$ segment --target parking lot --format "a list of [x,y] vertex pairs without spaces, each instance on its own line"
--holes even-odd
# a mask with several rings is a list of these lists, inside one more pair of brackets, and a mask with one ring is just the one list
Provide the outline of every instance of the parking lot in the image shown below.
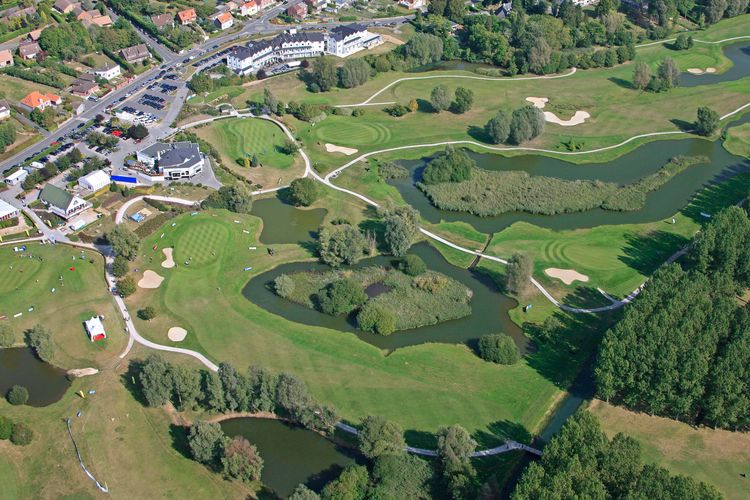
[[181,83],[176,73],[162,70],[158,75],[144,83],[135,93],[126,95],[117,100],[114,106],[107,110],[116,114],[120,112],[121,118],[132,122],[150,126],[164,118],[167,114],[168,108],[174,101],[179,87]]

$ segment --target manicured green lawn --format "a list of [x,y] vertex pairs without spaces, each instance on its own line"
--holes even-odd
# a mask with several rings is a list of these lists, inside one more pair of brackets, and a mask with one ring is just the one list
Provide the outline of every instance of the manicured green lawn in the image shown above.
[[727,137],[724,143],[724,147],[733,154],[740,156],[750,157],[750,123],[746,123],[741,125],[736,126],[729,129]]

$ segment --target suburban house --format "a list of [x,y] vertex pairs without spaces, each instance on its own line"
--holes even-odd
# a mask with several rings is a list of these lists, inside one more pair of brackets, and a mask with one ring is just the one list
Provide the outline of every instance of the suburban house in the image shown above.
[[304,4],[309,8],[307,9],[311,9],[315,11],[319,11],[327,4],[326,0],[304,0]]
[[14,64],[13,56],[10,50],[6,49],[4,50],[0,50],[0,68],[8,66],[13,66]]
[[62,103],[62,98],[55,94],[42,94],[37,91],[33,91],[20,101],[20,103],[25,109],[32,110],[38,108],[42,110],[49,106],[58,105]]
[[34,6],[26,7],[15,6],[4,10],[2,13],[3,20],[11,20],[23,17],[32,16],[36,14],[37,10]]
[[102,340],[107,338],[107,336],[103,325],[101,321],[101,316],[94,316],[84,322],[84,326],[91,342]]
[[327,52],[340,57],[346,57],[358,51],[371,48],[382,43],[382,37],[378,34],[369,32],[365,26],[357,24],[335,26],[331,29],[327,40]]
[[170,27],[170,28],[174,26],[174,19],[173,15],[166,13],[157,15],[151,16],[151,20],[153,24],[158,28],[156,29],[161,29],[166,27]]
[[304,19],[307,15],[307,8],[304,4],[300,3],[289,7],[286,10],[287,15],[295,19],[300,20]]
[[224,30],[229,28],[234,25],[234,20],[230,12],[226,12],[216,15],[214,18],[214,23],[219,29]]
[[259,0],[259,6],[261,10],[272,6],[275,2],[275,0]]
[[289,60],[317,57],[325,52],[325,35],[320,32],[298,32],[294,30],[290,30],[269,40],[249,42],[246,46],[236,46],[227,56],[227,66],[239,74],[243,75],[256,72],[261,68]]
[[427,0],[399,0],[398,4],[401,6],[406,8],[410,10],[416,10],[425,8],[427,5]]
[[134,46],[124,48],[120,50],[120,55],[127,63],[134,64],[150,58],[150,53],[148,49],[145,44],[139,44]]
[[24,59],[28,60],[35,59],[42,51],[38,43],[34,42],[25,42],[19,45],[18,50],[19,55]]
[[258,4],[255,0],[251,0],[244,3],[240,6],[239,11],[242,16],[251,16],[259,12],[260,8]]
[[512,2],[508,1],[501,4],[501,6],[495,11],[495,15],[499,17],[500,19],[504,19],[509,15],[512,10]]
[[96,170],[78,179],[78,185],[82,188],[94,192],[109,186],[111,182],[110,176],[102,170]]
[[29,32],[28,37],[29,40],[34,42],[38,41],[40,37],[43,30],[43,28],[40,28]]
[[89,202],[49,183],[44,186],[38,198],[47,206],[48,211],[65,219],[68,219],[84,211],[92,206]]
[[74,2],[70,0],[57,0],[54,4],[54,8],[59,12],[63,14],[67,14],[73,11],[76,7],[80,7],[80,2]]
[[197,15],[195,9],[191,8],[177,12],[177,16],[179,20],[182,25],[186,25],[197,21]]
[[7,175],[4,180],[5,183],[10,186],[13,186],[23,182],[28,175],[27,170],[19,169],[11,174]]
[[20,210],[1,199],[0,200],[0,221],[5,221],[10,220],[16,218],[20,216]]
[[0,120],[4,120],[9,118],[11,115],[10,107],[4,101],[0,101]]
[[108,15],[98,15],[98,12],[99,11],[89,11],[92,12],[96,12],[97,14],[89,18],[82,20],[82,24],[87,28],[93,25],[101,27],[107,27],[112,26],[113,23],[111,19]]
[[189,142],[177,142],[173,143],[156,143],[136,153],[136,160],[162,173],[166,180],[174,180],[192,177],[202,171],[205,164],[205,159],[197,144]]
[[101,78],[109,81],[121,75],[121,67],[116,64],[111,64],[99,69],[92,70],[92,74],[99,78]]
[[100,91],[100,87],[96,81],[96,76],[88,73],[83,73],[71,83],[71,93],[81,97],[88,97]]

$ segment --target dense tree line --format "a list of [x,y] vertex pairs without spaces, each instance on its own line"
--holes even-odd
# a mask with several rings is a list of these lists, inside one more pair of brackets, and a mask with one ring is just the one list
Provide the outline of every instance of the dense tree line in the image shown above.
[[523,473],[511,497],[515,500],[547,498],[648,498],[670,500],[708,500],[723,498],[713,487],[685,476],[671,476],[666,469],[650,464],[644,465],[641,459],[639,442],[621,433],[609,440],[601,429],[595,417],[588,411],[581,410],[568,419],[560,432],[551,439],[539,461],[531,463]]
[[733,429],[749,429],[750,424],[750,311],[747,307],[737,308],[735,297],[750,285],[750,221],[742,208],[730,207],[716,215],[697,237],[687,256],[687,271],[675,263],[658,270],[634,303],[627,308],[621,321],[604,335],[595,372],[599,397],[622,403],[632,408],[693,423],[700,423]]
[[496,144],[507,143],[517,145],[535,138],[544,131],[545,118],[543,112],[539,109],[533,106],[524,106],[515,110],[509,115],[502,110],[498,111],[496,115],[488,121],[484,128],[485,132],[491,143]]
[[227,479],[237,479],[248,483],[260,480],[263,466],[263,461],[255,445],[251,444],[247,439],[241,436],[236,436],[232,438],[227,437],[218,423],[211,423],[198,420],[190,428],[188,438],[188,445],[192,455],[195,460],[215,470],[221,470]]
[[233,184],[223,186],[216,191],[214,191],[203,201],[202,206],[205,208],[214,208],[225,209],[235,213],[247,214],[251,212],[252,208],[252,195],[247,186],[243,183],[238,182]]

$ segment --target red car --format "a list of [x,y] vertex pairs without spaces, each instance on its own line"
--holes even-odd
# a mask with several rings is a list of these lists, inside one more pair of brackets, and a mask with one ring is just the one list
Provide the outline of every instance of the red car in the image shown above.
[[120,137],[123,135],[123,132],[119,130],[113,130],[111,133],[113,136]]

